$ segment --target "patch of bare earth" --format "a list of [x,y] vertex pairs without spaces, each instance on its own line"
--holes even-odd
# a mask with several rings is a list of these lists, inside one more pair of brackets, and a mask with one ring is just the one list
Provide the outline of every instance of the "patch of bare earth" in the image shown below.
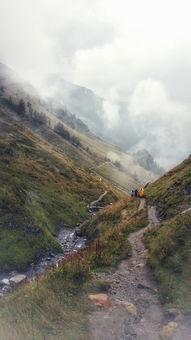
[[[102,273],[96,275],[99,279],[109,281],[111,285],[108,296],[110,303],[108,307],[99,306],[96,311],[91,314],[89,320],[90,331],[92,340],[132,340],[136,339],[143,340],[157,340],[161,339],[186,340],[191,339],[191,329],[188,325],[188,323],[183,321],[183,316],[175,311],[171,311],[168,313],[164,313],[158,299],[157,285],[153,279],[150,271],[146,264],[147,253],[141,240],[144,232],[149,228],[153,227],[159,223],[156,215],[156,211],[155,207],[148,207],[148,211],[149,225],[145,228],[137,232],[131,234],[129,238],[132,248],[132,255],[129,259],[121,261],[115,273],[111,274]],[[145,200],[141,200],[140,209],[145,208]]]

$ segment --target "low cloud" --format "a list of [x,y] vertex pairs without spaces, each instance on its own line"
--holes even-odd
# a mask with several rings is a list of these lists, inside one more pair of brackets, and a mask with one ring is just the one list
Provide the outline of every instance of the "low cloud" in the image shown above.
[[156,81],[149,79],[139,82],[132,95],[129,102],[129,108],[130,118],[134,129],[135,129],[140,141],[136,144],[136,148],[146,148],[157,160],[161,164],[168,168],[169,167],[188,155],[190,151],[191,140],[190,129],[190,117],[191,107],[189,106],[170,99],[166,90],[161,82]]
[[[78,84],[91,89],[99,96],[104,98],[103,110],[98,112],[105,130],[112,140],[127,149],[133,146],[148,148],[161,164],[168,167],[183,159],[189,153],[190,139],[188,130],[191,105],[190,89],[191,85],[190,71],[191,67],[191,30],[190,19],[191,5],[189,0],[162,0],[157,2],[152,0],[118,0],[96,0],[92,2],[88,0],[68,1],[64,0],[0,0],[0,61],[10,66],[26,79],[33,83],[42,92],[47,94],[47,89],[42,89],[43,79],[50,75],[60,76],[70,82]],[[55,90],[53,86],[51,92]]]
[[119,109],[120,111],[120,105],[116,103],[111,102],[104,100],[103,105],[103,117],[102,115],[105,124],[105,128],[108,130],[112,130],[117,128],[119,126],[120,122]]
[[115,162],[120,161],[120,157],[115,153],[111,151],[109,153],[108,151],[107,158],[108,158],[113,162]]

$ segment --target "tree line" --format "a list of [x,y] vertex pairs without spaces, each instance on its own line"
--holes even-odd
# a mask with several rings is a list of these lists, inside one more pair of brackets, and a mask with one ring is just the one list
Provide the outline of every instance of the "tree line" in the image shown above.
[[[50,120],[45,113],[39,112],[33,109],[32,105],[28,100],[27,104],[23,99],[21,99],[17,102],[16,102],[11,98],[13,97],[9,97],[6,101],[7,106],[12,110],[16,112],[19,116],[24,118],[24,117],[31,120],[36,124],[40,125],[41,126],[47,126],[51,129],[51,125]],[[71,143],[75,146],[79,146],[81,145],[80,140],[78,137],[71,135],[67,129],[65,128],[63,124],[59,122],[54,126],[53,131],[57,134]]]

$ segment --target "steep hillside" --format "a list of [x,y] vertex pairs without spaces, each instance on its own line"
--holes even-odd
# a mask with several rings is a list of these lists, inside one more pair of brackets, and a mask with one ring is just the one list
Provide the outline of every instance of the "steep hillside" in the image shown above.
[[0,217],[0,266],[1,270],[5,270],[16,269],[23,270],[27,264],[31,262],[37,257],[48,251],[52,250],[57,251],[61,250],[59,245],[54,238],[59,228],[65,225],[72,227],[77,223],[83,221],[87,214],[87,204],[97,198],[107,187],[108,193],[105,199],[105,203],[114,201],[121,195],[102,181],[96,174],[90,174],[76,166],[73,162],[54,149],[51,145],[38,137],[18,123],[13,120],[6,121],[4,112],[0,111],[0,134],[1,138],[0,145],[0,204],[1,208]]
[[190,278],[191,250],[191,156],[181,164],[167,173],[147,188],[146,193],[149,203],[157,206],[158,212],[162,220],[161,225],[148,232],[144,238],[145,243],[149,250],[149,263],[159,284],[162,300],[165,304],[176,306],[191,311],[191,283]]

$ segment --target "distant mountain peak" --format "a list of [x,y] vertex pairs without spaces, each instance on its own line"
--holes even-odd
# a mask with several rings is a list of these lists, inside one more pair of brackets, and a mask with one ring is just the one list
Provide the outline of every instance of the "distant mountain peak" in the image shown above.
[[157,163],[154,159],[152,155],[146,149],[142,149],[133,154],[138,164],[141,166],[145,169],[153,172],[158,175],[160,175],[165,172],[165,170],[157,164]]

